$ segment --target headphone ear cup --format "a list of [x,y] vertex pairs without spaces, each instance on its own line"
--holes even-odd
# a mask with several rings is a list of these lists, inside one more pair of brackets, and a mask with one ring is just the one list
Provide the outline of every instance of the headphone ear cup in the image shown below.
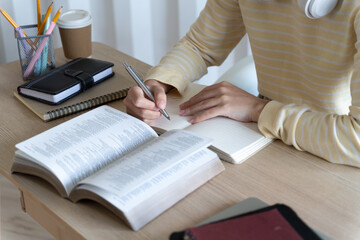
[[328,14],[334,9],[337,4],[338,0],[297,0],[299,6],[304,12],[307,17],[314,19],[320,18]]

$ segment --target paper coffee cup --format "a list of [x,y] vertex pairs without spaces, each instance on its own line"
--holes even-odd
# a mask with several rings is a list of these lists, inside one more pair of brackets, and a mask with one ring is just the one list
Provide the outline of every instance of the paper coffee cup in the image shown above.
[[88,11],[76,9],[74,10],[70,10],[61,14],[57,22],[63,47],[64,54],[66,58],[70,59],[74,59],[80,57],[90,57],[92,53],[91,36],[91,28],[92,20],[91,16]]

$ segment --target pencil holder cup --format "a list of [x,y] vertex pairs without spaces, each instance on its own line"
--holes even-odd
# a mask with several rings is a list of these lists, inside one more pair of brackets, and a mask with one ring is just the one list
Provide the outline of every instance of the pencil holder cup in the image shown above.
[[24,80],[30,80],[35,78],[47,72],[55,67],[55,63],[54,48],[53,44],[52,35],[37,35],[37,25],[26,25],[16,29],[15,32],[15,36],[17,40],[18,50],[21,68],[22,70],[22,76]]

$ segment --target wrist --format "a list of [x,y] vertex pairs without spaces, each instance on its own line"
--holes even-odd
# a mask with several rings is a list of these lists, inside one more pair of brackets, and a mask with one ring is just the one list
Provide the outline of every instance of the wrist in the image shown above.
[[146,85],[151,86],[158,86],[164,89],[165,93],[166,93],[172,89],[173,88],[172,86],[161,82],[155,79],[148,79],[150,80],[146,80]]
[[266,104],[270,102],[269,100],[261,99],[259,99],[259,100],[255,105],[253,109],[251,118],[253,122],[258,122],[260,115],[262,111],[266,105]]

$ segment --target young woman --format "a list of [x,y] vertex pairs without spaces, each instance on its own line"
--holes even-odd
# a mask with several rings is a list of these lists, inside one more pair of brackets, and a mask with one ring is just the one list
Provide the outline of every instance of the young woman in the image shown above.
[[254,96],[228,83],[220,83],[206,88],[180,107],[180,115],[191,115],[201,112],[189,121],[195,123],[217,116],[224,116],[239,121],[256,121],[260,130],[266,137],[281,139],[284,143],[292,145],[298,149],[310,152],[331,162],[360,167],[360,29],[360,0],[330,0],[326,1],[308,0],[208,0],[206,6],[188,32],[148,74],[146,83],[155,96],[156,104],[146,98],[139,87],[132,88],[124,102],[129,113],[149,123],[160,116],[158,109],[166,107],[166,92],[175,87],[181,94],[189,82],[198,79],[207,72],[207,67],[221,64],[229,53],[247,32],[249,38],[258,76],[258,89],[261,96]]

